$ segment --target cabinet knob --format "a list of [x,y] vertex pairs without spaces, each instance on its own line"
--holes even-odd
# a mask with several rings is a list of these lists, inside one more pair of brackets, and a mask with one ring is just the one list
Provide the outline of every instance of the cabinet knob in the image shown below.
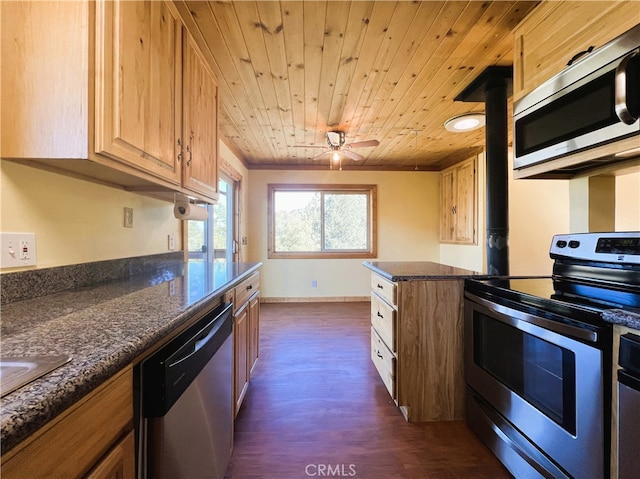
[[377,283],[377,288],[381,289],[385,289],[384,288],[382,285],[378,284]]
[[383,356],[379,353],[381,352],[377,351],[377,356],[382,359],[383,359]]
[[249,290],[253,289],[252,288],[252,285],[248,285],[246,289]]
[[383,318],[385,317],[378,311],[377,314],[378,317]]

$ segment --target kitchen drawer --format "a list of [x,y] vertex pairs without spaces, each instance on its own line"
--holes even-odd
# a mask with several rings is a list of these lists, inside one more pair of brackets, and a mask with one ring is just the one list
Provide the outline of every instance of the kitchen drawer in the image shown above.
[[236,311],[243,306],[255,292],[259,291],[259,280],[260,280],[258,271],[246,279],[244,281],[234,288],[234,311]]
[[374,364],[392,398],[396,399],[396,358],[388,349],[384,342],[376,332],[374,328],[371,328],[371,357]]
[[383,340],[387,346],[392,352],[396,353],[396,319],[397,311],[376,294],[374,292],[371,296],[371,322],[376,331]]
[[397,303],[397,285],[394,283],[387,280],[376,274],[372,274],[371,279],[371,287],[374,292],[387,301],[390,305],[395,306]]

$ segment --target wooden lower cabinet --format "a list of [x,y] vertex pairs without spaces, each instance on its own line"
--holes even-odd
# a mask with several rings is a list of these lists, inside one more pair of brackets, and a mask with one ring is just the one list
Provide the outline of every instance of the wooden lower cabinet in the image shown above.
[[248,389],[252,372],[257,362],[259,354],[259,314],[260,310],[259,301],[259,272],[256,272],[235,287],[233,292],[234,312],[234,385],[235,415],[238,413]]
[[[465,388],[463,362],[463,280],[430,280],[390,282],[374,273],[372,279],[371,317],[372,321],[371,357],[389,392],[407,420],[411,422],[454,420],[464,420],[464,392]],[[395,301],[391,302],[379,294],[375,288],[377,284],[392,285],[395,291]]]
[[255,295],[250,301],[249,305],[248,324],[248,335],[249,333],[248,342],[248,365],[249,375],[250,377],[257,362],[259,355],[259,328],[260,304],[258,295]]
[[88,477],[93,479],[104,478],[133,479],[135,475],[135,460],[133,422],[133,369],[129,366],[58,416],[31,436],[6,453],[2,454],[1,474],[3,479],[73,478]]
[[235,415],[239,410],[247,390],[249,381],[248,366],[248,308],[246,304],[234,317],[234,381]]
[[122,440],[118,442],[104,458],[100,461],[86,477],[86,479],[122,479],[135,477],[135,443],[134,432],[130,431]]

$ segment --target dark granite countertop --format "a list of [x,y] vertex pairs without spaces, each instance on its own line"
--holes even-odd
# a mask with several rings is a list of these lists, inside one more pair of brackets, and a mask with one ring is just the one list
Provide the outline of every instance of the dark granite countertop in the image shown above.
[[2,398],[0,418],[0,439],[3,451],[8,450],[133,361],[160,340],[183,325],[231,287],[259,268],[261,263],[206,264],[181,262],[174,267],[148,273],[144,273],[98,285],[80,288],[2,305],[0,346],[3,356],[23,356],[68,354],[73,358],[70,362]]
[[640,309],[629,310],[617,309],[603,310],[602,316],[604,320],[610,323],[629,327],[630,328],[640,330]]
[[481,278],[488,277],[488,275],[469,270],[432,262],[363,262],[364,266],[383,277],[393,282],[404,281],[429,280],[447,280],[471,278]]

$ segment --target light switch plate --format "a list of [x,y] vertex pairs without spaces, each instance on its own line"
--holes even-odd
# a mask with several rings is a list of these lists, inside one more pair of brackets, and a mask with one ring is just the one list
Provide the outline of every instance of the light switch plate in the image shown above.
[[1,233],[1,244],[0,267],[5,268],[10,268],[32,266],[36,265],[36,246],[34,233]]

